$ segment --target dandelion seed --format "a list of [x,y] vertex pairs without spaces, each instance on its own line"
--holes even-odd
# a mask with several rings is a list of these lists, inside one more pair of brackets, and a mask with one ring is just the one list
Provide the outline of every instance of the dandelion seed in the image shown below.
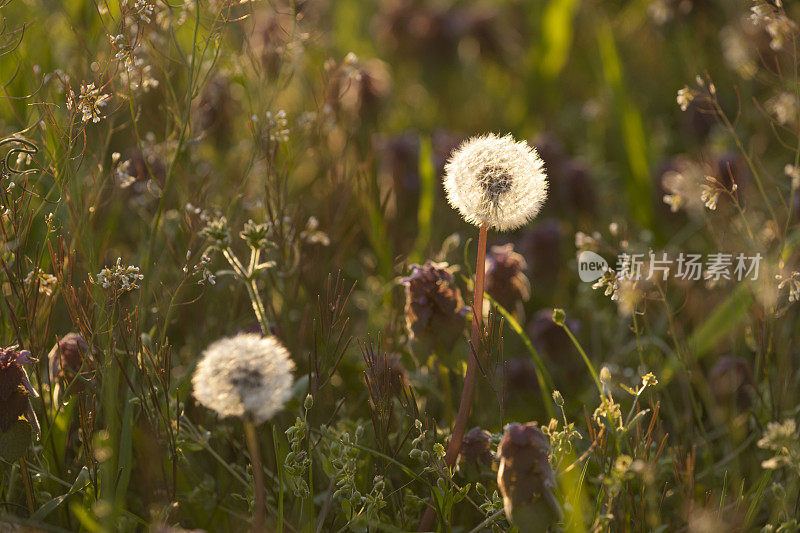
[[273,336],[266,337],[256,334],[240,334],[234,337],[225,338],[215,342],[206,349],[192,379],[194,396],[200,404],[216,412],[221,416],[250,417],[258,424],[272,418],[285,404],[291,395],[294,365],[285,347]]
[[460,212],[466,221],[477,226],[486,225],[501,231],[512,230],[525,224],[537,215],[546,198],[548,185],[544,165],[537,152],[524,142],[516,142],[510,134],[500,138],[492,133],[467,140],[454,152],[445,167],[444,185],[449,203]]

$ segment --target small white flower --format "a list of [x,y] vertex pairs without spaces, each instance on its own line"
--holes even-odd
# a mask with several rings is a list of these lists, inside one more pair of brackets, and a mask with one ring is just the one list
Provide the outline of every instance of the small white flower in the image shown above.
[[523,226],[537,215],[547,196],[548,183],[544,166],[537,152],[524,142],[516,142],[510,134],[500,138],[493,133],[469,139],[453,152],[445,167],[444,185],[449,203],[460,212],[466,221],[477,226],[486,225],[500,231],[511,230]]
[[92,281],[103,288],[116,293],[122,293],[131,291],[139,288],[138,283],[143,277],[138,266],[131,265],[127,266],[121,264],[121,258],[118,258],[114,266],[110,268],[103,268],[95,277]]
[[95,124],[105,117],[102,113],[102,109],[111,97],[109,94],[100,94],[100,89],[96,88],[94,83],[87,84],[82,82],[79,96],[75,95],[74,91],[70,90],[67,100],[67,108],[70,110],[74,109],[80,112],[82,116],[82,122],[86,123],[90,120]]
[[686,111],[694,99],[695,97],[695,92],[687,86],[685,86],[678,91],[676,100],[680,107],[681,111]]
[[200,404],[216,412],[221,416],[250,417],[258,424],[270,419],[283,407],[290,396],[293,383],[292,373],[294,365],[285,347],[273,336],[264,337],[252,333],[238,335],[216,341],[206,349],[192,379],[194,396]]

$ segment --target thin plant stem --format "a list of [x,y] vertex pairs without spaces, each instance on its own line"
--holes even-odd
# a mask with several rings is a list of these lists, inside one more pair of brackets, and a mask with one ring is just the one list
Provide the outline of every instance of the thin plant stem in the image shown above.
[[36,508],[32,485],[30,476],[25,459],[22,456],[19,460],[21,477],[26,497],[26,501],[30,515],[32,516],[35,512]]
[[560,325],[568,336],[573,344],[579,352],[591,375],[600,394],[601,398],[604,397],[603,388],[600,382],[597,374],[589,358],[578,341],[574,336],[566,324],[565,323]]
[[254,480],[254,513],[252,523],[252,529],[253,533],[260,533],[265,531],[266,508],[265,491],[265,483],[263,470],[255,425],[251,419],[244,419],[244,428],[247,446],[249,451]]
[[[478,359],[481,343],[483,297],[485,281],[485,266],[486,246],[488,227],[484,223],[480,228],[479,234],[473,304],[473,315],[471,335],[471,348],[468,356],[466,373],[459,407],[445,456],[445,463],[450,469],[454,466],[459,453],[467,425],[474,398],[478,365]],[[419,527],[419,531],[429,530],[435,518],[435,512],[433,507],[429,506],[424,515]]]

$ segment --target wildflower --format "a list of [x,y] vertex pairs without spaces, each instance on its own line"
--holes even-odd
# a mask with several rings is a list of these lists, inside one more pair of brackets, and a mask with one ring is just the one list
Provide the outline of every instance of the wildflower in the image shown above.
[[706,176],[707,183],[702,186],[701,200],[709,210],[716,210],[720,194],[720,188],[715,178],[708,176]]
[[221,249],[229,247],[231,242],[230,233],[227,218],[223,216],[208,221],[206,226],[199,232],[200,236],[204,237],[211,241],[214,246]]
[[676,100],[680,107],[681,111],[686,111],[691,103],[695,100],[696,93],[694,90],[685,85],[683,88],[678,91]]
[[405,306],[406,324],[409,335],[409,341],[415,350],[425,355],[438,352],[441,356],[451,351],[456,340],[462,336],[468,308],[464,306],[460,291],[455,285],[453,276],[447,264],[428,261],[423,265],[411,264],[411,273],[408,277],[402,278],[401,283],[405,286],[406,302]]
[[505,433],[498,448],[500,463],[497,478],[497,482],[503,497],[504,508],[507,519],[523,532],[532,531],[544,531],[547,526],[560,519],[562,514],[559,504],[554,494],[557,485],[555,473],[550,463],[549,457],[551,449],[547,438],[534,421],[523,424],[513,423],[506,426]]
[[642,387],[653,387],[658,384],[658,380],[656,376],[651,372],[650,372],[642,377]]
[[470,223],[478,226],[485,225],[501,231],[515,229],[525,224],[537,215],[546,198],[548,185],[543,163],[535,149],[531,148],[524,142],[516,142],[511,135],[500,137],[490,134],[467,140],[454,152],[445,167],[444,185],[449,203]]
[[79,333],[68,333],[57,342],[48,354],[50,383],[54,390],[54,399],[57,404],[63,396],[83,391],[86,383],[90,382],[93,376],[94,361],[91,348]]
[[776,275],[776,279],[779,281],[778,286],[778,290],[781,290],[786,285],[789,289],[789,296],[788,298],[790,303],[800,301],[800,272],[796,271],[792,271],[788,277],[784,277],[781,273]]
[[288,142],[290,131],[288,127],[288,122],[285,110],[280,110],[274,114],[268,110],[266,113],[266,133],[270,141],[275,143]]
[[762,468],[773,470],[786,466],[794,467],[800,473],[800,440],[798,439],[797,426],[793,419],[787,419],[783,422],[770,422],[767,426],[762,437],[757,443],[759,448],[771,450],[776,454],[772,457],[762,462]]
[[304,229],[299,234],[299,238],[303,241],[309,244],[318,244],[322,246],[330,246],[330,239],[328,235],[319,229],[319,222],[317,218],[311,215],[308,220]]
[[111,98],[109,94],[101,94],[100,89],[96,88],[94,83],[87,84],[82,82],[81,86],[80,93],[76,98],[74,91],[70,90],[67,100],[67,108],[71,110],[75,109],[81,113],[82,122],[87,123],[90,119],[94,124],[105,118],[101,110]]
[[775,118],[780,125],[785,125],[793,123],[796,120],[798,111],[798,102],[795,94],[788,92],[783,92],[767,101],[765,105],[767,110],[775,116]]
[[127,266],[121,263],[121,258],[118,257],[114,266],[110,268],[103,268],[95,277],[92,281],[103,288],[116,293],[122,293],[131,291],[139,288],[138,283],[143,277],[138,266],[131,265]]
[[206,349],[192,379],[194,396],[199,403],[224,417],[233,416],[251,418],[257,425],[269,419],[282,408],[290,396],[293,384],[292,370],[294,366],[285,347],[273,336],[263,337],[257,334],[241,334],[216,341]]
[[24,280],[25,285],[34,285],[38,286],[38,292],[47,296],[52,295],[54,289],[57,284],[57,278],[54,276],[49,274],[38,268],[30,271]]
[[790,19],[786,15],[779,3],[772,4],[763,0],[759,0],[751,9],[751,14],[750,18],[753,23],[764,28],[771,39],[770,46],[773,50],[781,50],[787,42],[792,42],[794,35],[797,31],[797,25]]
[[11,346],[0,350],[0,402],[4,407],[0,411],[0,432],[6,433],[21,416],[27,421],[38,439],[40,435],[39,423],[29,398],[39,398],[38,394],[31,384],[23,364],[36,362],[28,350],[17,350],[17,346]]
[[522,303],[530,298],[530,282],[524,273],[527,268],[527,264],[524,258],[518,253],[514,251],[514,246],[511,242],[501,246],[493,246],[488,254],[485,268],[486,274],[486,292],[508,311],[515,311]]
[[133,9],[137,17],[145,23],[149,23],[154,10],[154,6],[152,2],[145,0],[136,0],[134,4]]
[[240,237],[247,242],[248,246],[257,250],[265,248],[271,243],[268,238],[270,227],[268,223],[256,224],[252,219],[246,222],[242,232],[240,232]]

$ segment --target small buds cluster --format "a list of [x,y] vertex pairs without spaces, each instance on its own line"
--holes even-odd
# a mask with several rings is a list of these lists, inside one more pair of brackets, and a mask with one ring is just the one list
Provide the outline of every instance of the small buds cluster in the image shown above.
[[776,274],[776,279],[778,282],[778,290],[784,289],[784,286],[788,287],[789,291],[788,299],[791,304],[800,300],[800,272],[796,271],[792,271],[787,277],[781,274]]
[[309,488],[305,478],[306,473],[311,464],[311,460],[308,456],[304,446],[304,444],[307,434],[307,427],[305,422],[301,417],[297,417],[294,425],[288,428],[285,432],[290,445],[290,451],[286,456],[284,460],[284,472],[286,476],[286,480],[296,497],[301,497],[309,493]]
[[757,443],[759,448],[770,450],[775,454],[772,457],[762,462],[762,467],[766,469],[777,469],[786,466],[791,467],[800,473],[800,440],[798,436],[797,423],[790,418],[781,423],[777,422],[770,422],[764,432],[762,437]]
[[271,244],[268,238],[270,230],[269,224],[256,224],[252,219],[245,222],[243,229],[240,233],[240,237],[245,240],[250,248],[258,250],[266,248]]
[[140,272],[140,267],[132,265],[123,265],[119,256],[114,266],[110,268],[104,268],[94,277],[91,281],[105,289],[115,293],[123,293],[135,290],[139,288],[138,282],[142,280],[143,276]]
[[226,217],[222,216],[214,219],[209,220],[204,228],[199,233],[199,235],[211,241],[212,245],[220,249],[224,249],[229,247],[231,243],[231,239],[229,225]]
[[[209,270],[208,266],[211,261],[209,254],[203,254],[197,264],[192,267],[192,273],[201,276],[197,284],[204,285],[206,282],[211,285],[216,285],[216,276]],[[183,268],[183,272],[188,274],[189,271],[188,262],[191,257],[191,251],[187,250],[186,256],[187,264]]]
[[136,0],[133,8],[136,15],[142,22],[149,23],[151,22],[151,17],[154,11],[154,7],[153,3],[147,0]]
[[286,113],[284,110],[280,110],[275,113],[274,114],[268,110],[265,115],[265,132],[269,140],[275,143],[288,142],[289,138],[290,130],[288,127],[288,121]]
[[90,120],[95,124],[105,117],[102,113],[102,109],[111,97],[107,94],[101,94],[100,89],[96,88],[94,83],[87,84],[82,82],[79,96],[75,95],[74,91],[70,90],[67,100],[67,107],[70,111],[74,109],[81,113],[82,122],[85,123]]
[[402,279],[401,283],[405,285],[406,301],[405,307],[406,321],[410,342],[416,351],[427,354],[435,352],[441,347],[444,352],[449,352],[457,340],[463,333],[468,309],[464,305],[460,291],[454,282],[454,278],[447,264],[428,261],[423,265],[411,264],[411,275]]
[[38,268],[30,271],[24,280],[24,284],[31,286],[38,286],[38,292],[47,296],[52,295],[53,291],[57,284],[57,278],[54,276],[49,274]]

